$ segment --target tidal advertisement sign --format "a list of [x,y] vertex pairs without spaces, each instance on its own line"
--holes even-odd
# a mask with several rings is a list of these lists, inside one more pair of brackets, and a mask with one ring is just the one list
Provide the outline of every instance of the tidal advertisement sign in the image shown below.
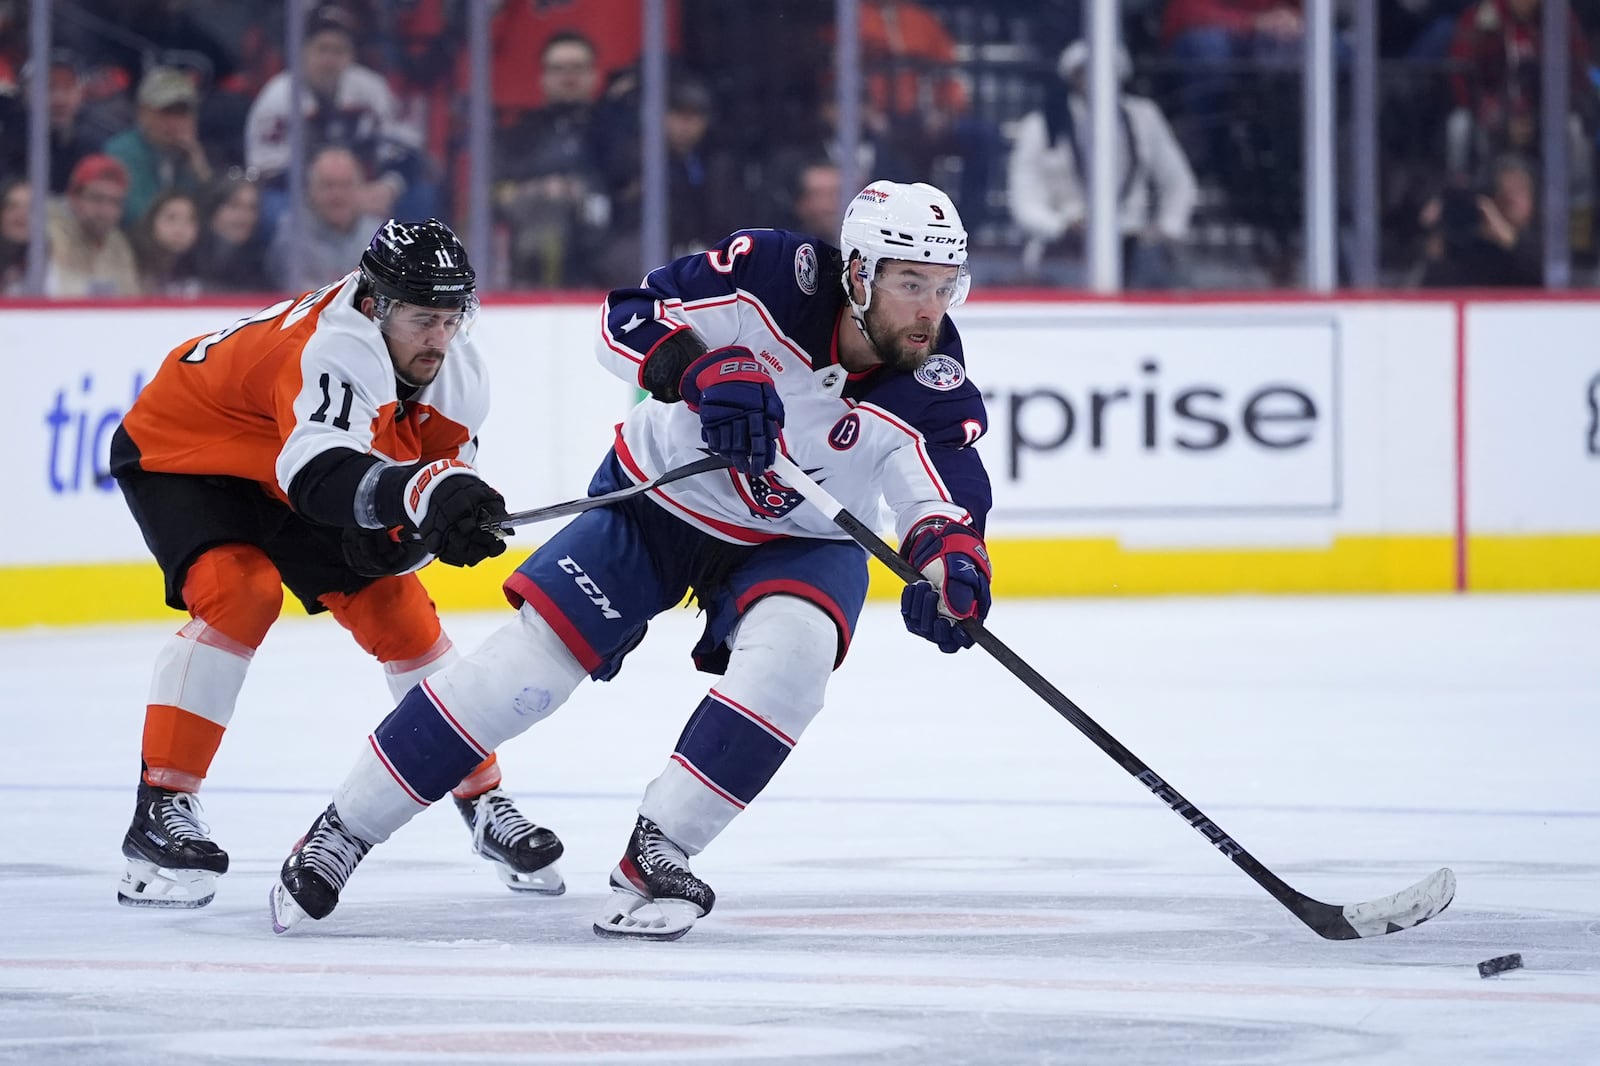
[[1333,514],[1340,505],[1340,364],[1338,327],[1331,318],[1185,314],[1158,317],[1064,317],[1056,321],[1033,319],[1009,329],[997,321],[983,324],[986,347],[1001,339],[1007,343],[1002,359],[969,352],[969,369],[986,394],[991,430],[979,445],[995,487],[995,514],[1014,518],[1184,514]]

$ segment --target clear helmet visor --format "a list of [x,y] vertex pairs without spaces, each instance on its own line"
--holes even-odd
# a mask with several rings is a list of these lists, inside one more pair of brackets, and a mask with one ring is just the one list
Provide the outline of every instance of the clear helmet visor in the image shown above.
[[878,268],[886,261],[862,256],[854,265],[858,277],[864,282],[865,299],[858,309],[862,312],[876,299],[901,305],[909,305],[931,300],[941,312],[947,312],[962,305],[970,293],[971,275],[965,262],[957,267],[954,274],[936,269],[920,271],[912,275],[896,272],[884,273]]
[[477,298],[473,294],[461,308],[436,308],[402,302],[379,296],[373,320],[384,335],[402,344],[419,348],[445,348],[458,336],[468,334],[476,318],[479,307]]
[[929,276],[925,273],[881,275],[871,282],[872,298],[903,306],[930,303],[941,312],[946,312],[961,305],[970,291],[970,276],[963,264],[953,273]]

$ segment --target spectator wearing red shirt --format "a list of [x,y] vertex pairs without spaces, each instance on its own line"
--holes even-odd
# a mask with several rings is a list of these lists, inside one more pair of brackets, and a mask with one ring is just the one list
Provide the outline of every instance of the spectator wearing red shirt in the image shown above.
[[[491,69],[491,97],[501,125],[514,123],[519,117],[548,103],[541,79],[528,76],[531,61],[542,55],[549,40],[559,33],[578,33],[594,44],[596,66],[603,82],[611,74],[637,64],[642,53],[643,29],[639,0],[504,0],[495,14],[490,27]],[[679,0],[667,0],[665,15],[668,54],[678,52]]]

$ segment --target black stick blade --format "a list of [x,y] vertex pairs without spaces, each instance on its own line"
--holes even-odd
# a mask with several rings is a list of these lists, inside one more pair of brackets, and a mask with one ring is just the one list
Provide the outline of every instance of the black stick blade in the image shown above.
[[1338,907],[1303,896],[1289,907],[1310,928],[1326,939],[1343,940],[1381,936],[1411,928],[1432,918],[1447,908],[1454,897],[1456,887],[1455,876],[1449,868],[1442,868],[1418,883],[1392,895],[1367,902]]

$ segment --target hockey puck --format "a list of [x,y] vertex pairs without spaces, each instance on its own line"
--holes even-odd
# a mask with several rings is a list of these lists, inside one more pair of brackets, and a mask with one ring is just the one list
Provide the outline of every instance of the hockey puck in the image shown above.
[[1481,978],[1486,978],[1523,967],[1522,955],[1514,953],[1489,959],[1479,963],[1477,969]]

